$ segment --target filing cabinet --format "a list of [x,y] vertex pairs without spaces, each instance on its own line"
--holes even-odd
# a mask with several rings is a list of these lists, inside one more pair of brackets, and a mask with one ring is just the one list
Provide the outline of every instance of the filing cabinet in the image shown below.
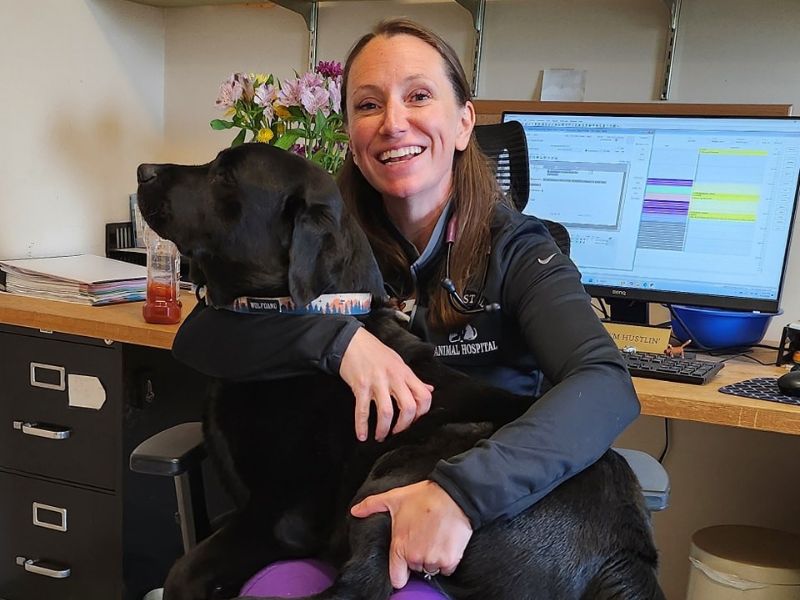
[[0,597],[4,600],[140,600],[149,589],[161,586],[171,563],[181,554],[180,532],[173,516],[175,508],[174,488],[170,479],[143,476],[128,471],[128,454],[141,441],[166,427],[201,417],[206,380],[173,360],[169,351],[0,324],[0,533]]

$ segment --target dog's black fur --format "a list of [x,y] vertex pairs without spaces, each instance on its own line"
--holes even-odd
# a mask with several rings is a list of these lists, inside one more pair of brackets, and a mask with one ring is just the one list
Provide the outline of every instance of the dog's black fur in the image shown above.
[[[391,521],[386,513],[354,520],[347,508],[367,495],[424,479],[438,460],[463,452],[529,408],[530,400],[482,385],[434,361],[430,347],[405,331],[389,308],[379,308],[364,320],[367,329],[399,353],[422,380],[435,386],[431,411],[408,430],[381,443],[356,441],[353,429],[353,396],[341,379],[321,374],[267,382],[218,383],[211,398],[205,422],[206,443],[239,507],[229,522],[175,564],[167,580],[164,600],[204,600],[220,589],[232,597],[246,578],[271,561],[295,557],[322,556],[343,567],[333,587],[313,598],[336,600],[384,600],[393,591],[387,571]],[[382,296],[382,280],[364,234],[344,207],[332,178],[310,162],[268,145],[247,145],[221,152],[215,160],[203,166],[143,165],[139,168],[138,202],[145,219],[157,233],[176,242],[181,252],[191,258],[197,283],[205,283],[211,303],[223,306],[239,296],[290,296],[302,306],[321,293],[365,291]],[[475,532],[454,575],[437,578],[443,589],[456,600],[516,600],[663,599],[655,574],[657,558],[638,483],[623,459],[612,451],[516,518],[487,525]]]

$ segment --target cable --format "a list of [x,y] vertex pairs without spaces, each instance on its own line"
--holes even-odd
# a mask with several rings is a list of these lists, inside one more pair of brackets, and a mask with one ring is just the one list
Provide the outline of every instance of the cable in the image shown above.
[[662,464],[670,448],[670,419],[665,417],[664,420],[664,447],[657,461]]

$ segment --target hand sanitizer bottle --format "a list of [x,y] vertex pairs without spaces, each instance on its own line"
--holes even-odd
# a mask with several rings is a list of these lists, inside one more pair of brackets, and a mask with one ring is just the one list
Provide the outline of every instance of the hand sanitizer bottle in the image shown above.
[[143,310],[144,319],[149,323],[164,324],[174,324],[180,322],[181,316],[181,303],[179,299],[180,255],[174,243],[161,237],[148,227],[145,228],[144,236],[147,249],[147,279],[146,300]]

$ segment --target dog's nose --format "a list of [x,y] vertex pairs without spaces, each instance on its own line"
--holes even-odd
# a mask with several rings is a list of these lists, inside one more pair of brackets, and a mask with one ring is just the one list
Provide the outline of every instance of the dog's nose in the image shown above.
[[138,183],[145,183],[155,178],[157,174],[158,165],[150,164],[141,164],[137,170],[137,179]]

